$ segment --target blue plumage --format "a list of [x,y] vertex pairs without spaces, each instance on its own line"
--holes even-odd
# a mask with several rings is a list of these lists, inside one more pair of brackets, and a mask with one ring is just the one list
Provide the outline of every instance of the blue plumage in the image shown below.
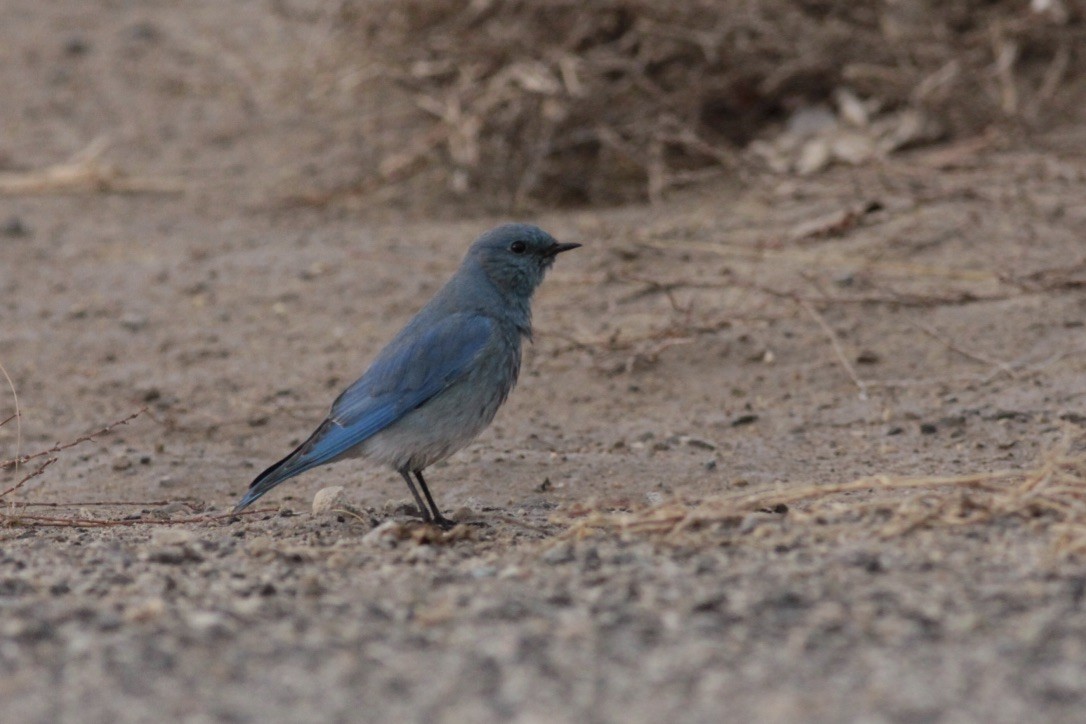
[[[363,376],[339,395],[324,423],[292,453],[259,475],[233,510],[240,511],[281,482],[320,465],[348,457],[365,456],[393,467],[404,477],[425,520],[449,525],[438,509],[422,476],[422,470],[464,446],[488,425],[517,380],[521,356],[521,338],[531,336],[531,296],[558,253],[575,248],[580,244],[561,244],[537,227],[512,223],[492,230],[473,243],[458,271],[381,352]],[[426,505],[419,496],[412,474],[425,495]]]

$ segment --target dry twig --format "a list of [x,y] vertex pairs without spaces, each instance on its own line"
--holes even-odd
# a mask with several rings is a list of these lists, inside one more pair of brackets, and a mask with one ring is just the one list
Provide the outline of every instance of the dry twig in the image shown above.
[[[738,529],[740,520],[757,511],[787,511],[784,521],[793,529],[816,530],[822,535],[865,528],[880,537],[894,538],[921,528],[978,525],[1009,518],[1024,520],[1047,534],[1057,555],[1086,555],[1086,455],[1081,438],[1078,442],[1068,429],[1061,440],[1041,455],[1035,467],[997,470],[947,476],[907,476],[878,475],[838,484],[806,485],[725,495],[692,503],[674,502],[621,513],[575,508],[562,512],[553,522],[567,524],[566,536],[576,537],[609,532],[659,536],[677,541],[676,536],[710,533],[710,537]],[[735,540],[741,540],[744,534],[740,529]]]
[[949,349],[967,358],[990,366],[1006,374],[1013,379],[1017,376],[1013,368],[1006,362],[968,351],[927,324],[916,320],[908,320],[910,324],[920,331],[945,345]]
[[102,162],[101,157],[107,145],[105,139],[97,139],[67,162],[29,171],[0,173],[0,195],[31,195],[69,193],[113,193],[136,194],[142,193],[171,194],[184,192],[184,185],[178,180],[174,179],[128,176],[113,166]]
[[38,477],[43,474],[48,467],[57,461],[57,457],[51,457],[42,462],[34,471],[26,475],[16,483],[0,493],[0,500],[8,495],[18,490],[31,480]]
[[[494,3],[469,0],[347,0],[343,7],[344,63],[369,71],[359,90],[395,107],[371,136],[380,139],[374,180],[354,187],[362,194],[378,190],[382,175],[403,194],[407,178],[431,171],[429,179],[465,198],[470,189],[513,206],[536,200],[578,204],[658,198],[672,188],[713,174],[742,172],[748,149],[784,108],[829,101],[844,88],[877,106],[927,115],[947,126],[950,135],[974,133],[997,117],[1074,102],[1073,95],[1059,92],[1083,62],[1073,49],[1082,44],[1081,24],[1024,22],[1022,3],[926,0],[906,14],[888,4],[833,3],[829,5],[787,0],[752,5],[741,11],[712,0],[665,2],[640,0],[505,2],[497,13]],[[857,220],[848,214],[826,225],[828,234],[845,230]]]
[[[14,403],[14,413],[3,421],[0,425],[1,427],[14,419],[16,420],[16,438],[15,455],[17,460],[19,458],[21,449],[21,411],[17,392],[14,384],[4,366],[0,363],[0,373],[2,373],[8,385],[12,395]],[[0,464],[0,470],[4,467]]]
[[797,298],[797,303],[814,319],[829,339],[837,359],[857,388],[861,399],[868,399],[868,385],[858,374],[848,358],[841,344],[838,336],[826,321],[824,317],[808,302]]
[[110,518],[62,517],[0,513],[0,526],[17,527],[92,527],[96,528],[123,527],[146,525],[158,526],[206,523],[277,512],[276,508],[265,508],[246,511],[168,519],[164,518]]
[[[147,408],[145,407],[122,419],[114,421],[94,432],[79,437],[71,441],[63,443],[57,443],[52,447],[34,453],[0,461],[0,471],[24,464],[28,461],[56,453],[97,438],[108,433],[119,426],[124,425],[146,412]],[[2,493],[1,498],[7,493]]]

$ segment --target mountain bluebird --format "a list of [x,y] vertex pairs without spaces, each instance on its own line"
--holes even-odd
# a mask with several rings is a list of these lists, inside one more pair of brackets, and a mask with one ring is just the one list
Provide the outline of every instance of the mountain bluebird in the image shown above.
[[[581,246],[575,243],[560,243],[536,226],[510,223],[487,232],[472,244],[458,271],[377,356],[367,371],[336,399],[329,414],[312,435],[293,452],[257,476],[233,511],[240,511],[279,484],[314,467],[351,457],[365,456],[392,467],[404,478],[425,521],[446,527],[451,525],[436,506],[421,471],[464,447],[489,424],[515,384],[520,367],[522,337],[531,338],[531,298],[557,254]],[[425,506],[412,477],[426,498]]]

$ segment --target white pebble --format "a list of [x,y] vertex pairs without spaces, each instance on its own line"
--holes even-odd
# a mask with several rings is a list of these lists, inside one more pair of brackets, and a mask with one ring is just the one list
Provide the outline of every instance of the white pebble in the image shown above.
[[344,487],[340,486],[330,486],[319,490],[314,496],[312,503],[312,511],[314,515],[326,514],[338,509],[342,509],[344,505],[343,496]]

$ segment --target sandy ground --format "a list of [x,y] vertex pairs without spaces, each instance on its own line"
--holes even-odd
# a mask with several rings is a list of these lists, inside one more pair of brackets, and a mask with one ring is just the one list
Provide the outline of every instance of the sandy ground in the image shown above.
[[[10,2],[0,27],[0,171],[23,172],[67,161],[98,137],[108,139],[100,161],[183,193],[54,193],[0,195],[0,359],[20,396],[22,419],[0,427],[0,459],[70,441],[146,407],[132,423],[57,454],[57,462],[4,501],[64,505],[5,509],[9,515],[155,519],[157,524],[49,527],[11,519],[0,531],[0,716],[5,721],[913,721],[1078,721],[1086,699],[1086,568],[1062,546],[1057,516],[994,515],[955,525],[902,512],[975,504],[959,489],[915,495],[842,494],[827,519],[802,501],[663,535],[627,530],[593,516],[680,501],[688,509],[723,495],[794,490],[875,475],[952,475],[1028,467],[1062,438],[1081,446],[1086,379],[1085,129],[1067,126],[1027,141],[1001,138],[915,151],[873,168],[701,188],[655,206],[542,214],[531,220],[586,248],[562,257],[535,301],[537,333],[518,387],[490,430],[428,476],[440,504],[465,523],[446,538],[406,516],[407,492],[395,474],[357,461],[320,469],[279,488],[247,517],[178,525],[177,519],[226,512],[254,475],[310,432],[336,394],[454,269],[472,237],[502,219],[406,220],[377,207],[311,209],[283,202],[284,190],[350,178],[357,143],[346,104],[306,95],[297,80],[323,56],[321,26],[262,4],[85,4]],[[312,515],[314,492],[341,484],[349,511]],[[0,476],[4,488],[35,466]],[[15,409],[0,393],[0,420]]]

